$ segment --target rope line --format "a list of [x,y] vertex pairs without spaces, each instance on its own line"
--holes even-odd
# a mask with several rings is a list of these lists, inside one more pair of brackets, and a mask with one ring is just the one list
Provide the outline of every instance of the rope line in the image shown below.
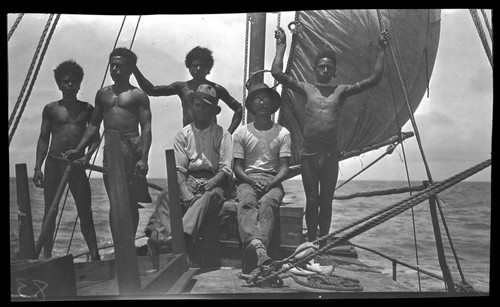
[[487,41],[486,36],[482,27],[477,10],[473,9],[469,10],[478,33],[481,41],[485,50],[486,54],[491,66],[493,67],[493,59],[491,51]]
[[[286,66],[285,71],[287,75],[290,71],[292,62],[294,57],[295,49],[295,48],[297,44],[298,36],[298,32],[292,32],[292,39],[291,39],[289,55]],[[301,23],[300,22],[300,12],[296,10],[295,15],[294,22],[297,24]],[[280,111],[278,118],[278,123],[281,124],[283,119],[282,112]],[[286,86],[282,86],[282,94],[285,87]]]
[[10,41],[10,39],[17,27],[24,15],[24,13],[20,13],[14,22],[8,34],[8,41]]
[[[53,23],[48,36],[45,42],[37,65],[35,69],[33,77],[28,88],[28,90],[20,107],[19,113],[15,120],[13,127],[9,136],[9,146],[16,131],[20,120],[25,109],[38,75],[41,66],[52,37],[56,27],[61,14],[57,14],[55,19]],[[31,75],[33,66],[39,53],[41,45],[39,44],[32,63],[32,67],[31,65],[29,75],[26,80],[28,80]],[[42,36],[44,38],[47,32],[48,27],[47,26],[50,25],[53,15],[52,13]],[[16,103],[16,107],[19,107],[19,103]],[[41,43],[43,43],[44,39],[41,38]],[[26,82],[23,86],[23,89],[25,89]],[[11,122],[9,120],[9,128]],[[19,99],[20,99],[22,94],[21,93]],[[15,109],[12,114],[16,111]]]
[[[277,14],[276,29],[278,30],[280,28],[281,20],[281,14],[279,11]],[[278,82],[275,78],[273,88],[276,88],[278,86]],[[271,117],[271,119],[274,123],[275,119],[275,113],[273,113]],[[278,42],[276,42],[276,50],[275,54],[276,54],[278,45]],[[278,117],[279,119],[279,116]]]
[[[381,213],[371,214],[369,217],[363,218],[359,221],[345,227],[343,229],[351,228],[353,224],[357,225],[366,220],[371,216],[379,215],[358,228],[353,230],[342,236],[333,240],[322,248],[299,260],[295,261],[291,261],[289,266],[284,267],[258,281],[258,283],[262,283],[270,279],[275,278],[279,275],[289,270],[294,267],[305,264],[318,255],[327,253],[328,250],[388,220],[414,206],[462,181],[487,167],[491,165],[491,158],[451,177],[444,181],[431,185],[425,190],[395,204],[386,209]],[[329,234],[315,241],[331,239],[340,231]]]
[[[248,70],[249,44],[249,34],[251,18],[251,13],[247,13],[246,17],[245,30],[245,41],[244,62],[243,83],[243,104],[245,103],[247,91],[246,87]],[[246,109],[244,106],[242,109],[242,118],[241,125],[244,126],[246,122],[245,111],[246,113]]]
[[[418,248],[416,232],[415,216],[413,208],[411,208],[412,227],[413,233],[415,256],[417,271],[417,277],[419,288],[420,293],[421,291],[421,281],[418,251]],[[398,112],[396,104],[396,99],[394,93],[394,89],[392,85],[392,78],[389,63],[386,55],[385,60],[389,76],[389,82],[391,89],[393,104],[395,115],[395,119],[398,127],[398,131],[402,130],[401,124],[398,118]],[[410,189],[412,188],[407,160],[405,152],[404,144],[401,140],[401,147],[402,151],[406,177],[408,185]],[[381,31],[386,28],[382,16],[381,12],[377,10],[377,14],[380,28]],[[397,38],[393,24],[390,18],[390,12],[388,9],[388,15],[391,22],[391,29],[394,34],[394,38],[397,46],[398,54],[399,52],[399,46],[397,42]],[[409,194],[412,195],[411,189]],[[383,51],[387,54],[386,50]]]
[[486,13],[484,9],[481,9],[482,17],[483,15],[484,22],[489,33],[491,41],[493,42],[493,32],[490,24]]
[[[35,69],[35,65],[45,39],[46,34],[49,30],[50,25],[53,18],[54,14],[51,14],[46,24],[41,36],[33,57],[26,77],[16,103],[9,119],[9,130],[16,119],[16,114],[22,102],[22,98],[27,87],[34,69]],[[10,141],[11,137],[9,137],[9,145]]]
[[[73,228],[69,242],[66,254],[69,254],[70,249],[76,228],[79,217],[78,212],[75,219],[73,224]],[[112,50],[116,48],[118,41],[121,35],[124,25],[127,16],[125,15],[123,19]],[[133,35],[129,49],[132,49],[135,39],[136,35],[142,15],[140,15],[137,22]],[[99,150],[101,144],[104,136],[104,134],[102,134],[99,141],[98,146],[94,155],[93,161],[92,161],[91,165],[95,165],[95,161],[97,157]],[[101,89],[103,88],[109,67],[109,60],[108,62],[101,85]],[[90,178],[93,170],[90,168],[87,178]],[[67,197],[69,190],[69,186],[66,192],[66,196]],[[79,186],[77,194],[80,190]],[[61,217],[63,212],[61,211]]]

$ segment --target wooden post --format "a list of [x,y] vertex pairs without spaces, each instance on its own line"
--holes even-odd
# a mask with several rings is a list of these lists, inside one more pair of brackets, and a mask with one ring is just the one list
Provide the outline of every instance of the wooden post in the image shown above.
[[32,219],[29,188],[26,164],[16,164],[16,188],[17,192],[19,239],[19,259],[36,259],[34,237]]
[[168,194],[170,217],[172,237],[172,248],[174,254],[182,254],[186,253],[186,244],[185,244],[181,209],[180,198],[179,200],[180,191],[178,182],[174,151],[173,149],[165,150],[167,174]]
[[[249,76],[255,72],[264,69],[265,51],[265,42],[266,34],[265,36],[266,24],[266,13],[251,13],[250,45],[249,56]],[[264,78],[264,74],[257,74],[250,80],[249,85],[257,83],[263,83]],[[247,123],[253,122],[253,115],[247,112]]]
[[60,183],[53,200],[45,219],[43,223],[41,232],[35,246],[36,259],[39,256],[44,242],[47,240],[53,240],[52,236],[51,238],[47,237],[48,233],[47,232],[50,224],[52,220],[56,218],[58,210],[58,206],[62,197],[64,191],[68,181],[70,170],[71,172],[71,165],[68,165],[65,170],[61,179]]
[[443,247],[442,240],[436,208],[436,199],[435,194],[429,198],[429,203],[431,218],[433,226],[436,244],[439,262],[441,269],[443,273],[444,280],[450,293],[456,293],[454,284],[453,279],[446,261],[445,255]]
[[108,178],[110,209],[110,220],[111,232],[114,244],[115,258],[115,268],[118,284],[120,294],[130,295],[131,294],[137,294],[141,287],[135,244],[135,234],[133,230],[130,204],[129,200],[128,183],[126,177],[125,168],[119,132],[115,131],[107,131],[105,136],[106,140],[106,146],[105,146],[108,169]]

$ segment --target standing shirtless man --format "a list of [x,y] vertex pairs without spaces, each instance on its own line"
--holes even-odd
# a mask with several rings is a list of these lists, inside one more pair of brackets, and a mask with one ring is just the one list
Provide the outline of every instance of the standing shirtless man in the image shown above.
[[[338,140],[340,128],[339,126],[342,107],[348,97],[360,93],[375,86],[380,82],[383,72],[384,50],[388,43],[389,35],[387,30],[382,31],[379,40],[379,48],[373,72],[368,78],[351,85],[330,85],[330,82],[335,75],[336,65],[336,56],[333,50],[320,50],[315,58],[314,67],[317,82],[313,84],[298,81],[283,73],[283,59],[286,47],[286,34],[281,28],[274,33],[277,41],[277,50],[272,66],[273,77],[284,86],[300,94],[306,98],[303,134],[304,142],[300,153],[301,159],[301,171],[303,184],[306,196],[306,210],[305,217],[309,242],[315,241],[318,227],[321,238],[329,233],[331,221],[333,198],[338,176]],[[320,242],[320,247],[324,246],[327,242]]]
[[[188,81],[178,81],[168,85],[163,85],[155,86],[144,77],[137,67],[133,72],[140,87],[150,96],[165,96],[178,95],[181,100],[183,112],[183,127],[193,122],[192,106],[192,102],[189,98],[189,93],[196,92],[201,84],[209,84],[216,90],[218,98],[227,104],[234,112],[232,120],[228,130],[232,134],[240,124],[242,119],[242,107],[240,103],[231,96],[225,88],[220,85],[205,79],[213,67],[214,61],[211,50],[198,46],[190,51],[186,56],[185,60],[185,64],[193,78]],[[215,114],[213,120],[216,124]]]
[[[52,239],[55,229],[55,216],[47,220],[49,210],[61,181],[66,166],[57,162],[54,157],[62,157],[63,153],[77,145],[83,135],[94,108],[87,102],[79,101],[76,97],[83,79],[83,69],[75,61],[65,61],[57,66],[54,72],[56,82],[62,94],[62,99],[48,104],[43,108],[41,130],[37,145],[35,166],[33,180],[36,187],[44,189],[44,195],[45,205],[43,221],[49,225],[47,238],[43,244],[45,258],[51,258],[53,243]],[[88,178],[83,166],[72,166],[68,179],[69,187],[73,196],[81,223],[81,231],[88,246],[92,262],[100,259],[98,252],[96,235],[91,210],[91,191]],[[82,152],[75,157],[87,162],[98,147],[99,139],[98,132],[90,141],[90,147],[86,155]],[[40,169],[45,159],[45,177]]]
[[[121,137],[121,147],[125,164],[126,177],[128,182],[129,195],[134,236],[137,230],[139,219],[138,202],[150,203],[151,199],[148,189],[146,177],[148,170],[148,157],[152,139],[151,128],[151,115],[149,98],[143,91],[131,85],[129,79],[137,61],[137,56],[129,49],[120,47],[113,50],[109,56],[110,74],[115,84],[102,88],[97,92],[95,100],[95,109],[82,139],[74,149],[66,152],[65,156],[69,158],[81,151],[92,137],[99,132],[101,122],[104,122],[105,131],[113,130],[119,132]],[[103,162],[104,170],[103,179],[109,196],[109,188],[106,161],[107,152],[105,148]],[[115,220],[110,211],[110,220],[112,224]]]

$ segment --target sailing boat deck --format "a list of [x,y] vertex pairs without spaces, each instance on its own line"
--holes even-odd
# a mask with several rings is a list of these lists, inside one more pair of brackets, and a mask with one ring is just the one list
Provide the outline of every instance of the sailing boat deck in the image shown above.
[[[319,296],[323,294],[334,295],[337,293],[356,293],[362,295],[360,292],[344,291],[334,291],[307,287],[299,284],[290,277],[283,279],[284,285],[279,288],[254,287],[247,283],[243,280],[238,278],[238,274],[242,269],[227,267],[220,267],[222,268],[210,271],[202,272],[193,276],[191,283],[185,293],[201,295],[222,295],[237,294],[235,295],[254,293],[279,294],[299,293],[306,296],[310,294]],[[341,261],[337,262],[339,265],[335,269],[334,273],[343,276],[358,279],[363,289],[362,293],[379,292],[411,292],[412,290],[394,281],[388,277],[356,260],[351,263]]]

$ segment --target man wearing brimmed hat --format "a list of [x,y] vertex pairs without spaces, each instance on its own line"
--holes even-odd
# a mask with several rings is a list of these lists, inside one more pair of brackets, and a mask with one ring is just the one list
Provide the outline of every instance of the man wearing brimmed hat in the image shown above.
[[272,261],[267,252],[274,229],[278,209],[284,196],[284,191],[282,183],[288,171],[289,161],[291,154],[291,143],[290,134],[288,130],[272,121],[272,114],[279,109],[281,102],[281,96],[274,90],[261,82],[250,87],[245,106],[250,113],[254,115],[254,121],[244,126],[238,127],[233,136],[234,140],[233,145],[234,165],[233,169],[237,179],[236,188],[238,204],[237,209],[238,230],[244,249],[242,263],[242,274],[249,274],[257,267],[268,264]]
[[[292,76],[283,73],[283,59],[286,47],[286,35],[281,27],[275,33],[277,48],[271,71],[274,78],[284,86],[306,98],[302,135],[303,137],[302,147],[300,152],[302,180],[306,196],[306,208],[305,217],[309,242],[315,241],[318,227],[321,238],[328,234],[331,226],[332,204],[338,176],[338,140],[340,128],[341,110],[346,100],[350,96],[361,93],[377,85],[382,78],[384,59],[384,50],[388,43],[389,35],[387,30],[383,30],[379,37],[379,46],[377,56],[372,74],[367,78],[350,85],[345,84],[335,85],[329,84],[335,75],[337,60],[334,50],[324,49],[319,51],[314,60],[313,67],[316,77],[316,84],[296,81]],[[323,246],[327,243],[323,240],[319,245]]]
[[[173,145],[182,205],[184,214],[182,219],[184,231],[187,240],[188,248],[198,237],[198,231],[204,222],[217,223],[217,218],[224,199],[224,191],[232,178],[232,141],[230,133],[218,125],[212,122],[212,117],[220,112],[221,108],[217,105],[218,101],[216,91],[211,84],[201,84],[196,92],[191,93],[193,117],[194,121],[176,134]],[[159,253],[164,245],[167,252],[170,250],[171,238],[170,218],[168,200],[168,192],[166,188],[158,197],[156,209],[150,218],[145,230],[146,235],[150,238],[148,244],[151,254]]]

